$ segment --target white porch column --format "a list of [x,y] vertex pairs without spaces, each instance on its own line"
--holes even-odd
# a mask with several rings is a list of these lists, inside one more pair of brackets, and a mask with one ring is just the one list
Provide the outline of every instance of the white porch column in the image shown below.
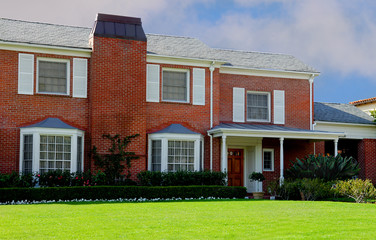
[[221,154],[222,152],[221,170],[222,172],[226,172],[227,170],[227,150],[226,137],[224,134],[222,137],[222,149]]
[[338,139],[334,139],[334,156],[337,156],[338,154]]
[[284,180],[284,145],[283,147],[284,142],[284,138],[282,136],[280,139],[280,185],[282,185]]

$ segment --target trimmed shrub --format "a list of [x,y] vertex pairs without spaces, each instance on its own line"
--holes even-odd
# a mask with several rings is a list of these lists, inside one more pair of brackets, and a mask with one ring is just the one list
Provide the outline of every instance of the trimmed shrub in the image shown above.
[[297,179],[295,180],[286,180],[277,190],[278,195],[283,199],[288,200],[306,200],[311,201],[328,199],[334,197],[335,193],[332,189],[333,182],[327,182],[320,179]]
[[221,172],[205,171],[192,172],[190,171],[165,172],[159,172],[143,171],[139,173],[138,172],[137,176],[140,185],[145,186],[179,186],[202,185],[225,185],[226,174]]
[[301,179],[306,178],[313,179],[317,178],[322,179],[328,181],[343,180],[351,178],[359,173],[360,169],[358,164],[354,158],[350,157],[346,157],[344,158],[339,155],[335,156],[324,156],[320,154],[318,155],[310,155],[303,159],[296,159],[291,168],[286,171],[286,178],[295,179]]
[[368,179],[364,180],[360,179],[349,179],[351,180],[343,181],[338,181],[334,187],[333,188],[337,193],[343,196],[349,197],[355,200],[356,203],[361,203],[366,202],[370,199],[374,199],[376,196],[376,190],[374,186],[370,180]]
[[26,174],[15,172],[10,173],[12,174],[0,174],[0,188],[19,187],[33,187],[36,185],[36,181],[33,174]]
[[223,198],[244,198],[246,195],[246,188],[242,187],[209,186],[178,186],[156,187],[130,186],[95,186],[93,187],[61,187],[39,188],[6,188],[0,189],[0,202],[22,201],[26,200],[28,201],[57,200],[89,199],[116,199],[120,198],[127,199],[143,198],[148,199],[155,199],[159,198],[163,199],[172,198],[198,198],[202,197],[206,198],[210,197]]

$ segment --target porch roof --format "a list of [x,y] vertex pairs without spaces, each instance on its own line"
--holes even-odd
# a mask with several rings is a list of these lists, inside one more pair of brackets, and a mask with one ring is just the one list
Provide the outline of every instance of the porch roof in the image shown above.
[[276,125],[262,125],[252,124],[230,123],[222,123],[207,131],[214,136],[212,137],[229,136],[249,137],[274,138],[299,139],[325,140],[333,140],[346,135],[342,132],[335,132],[321,131],[305,129],[293,128]]

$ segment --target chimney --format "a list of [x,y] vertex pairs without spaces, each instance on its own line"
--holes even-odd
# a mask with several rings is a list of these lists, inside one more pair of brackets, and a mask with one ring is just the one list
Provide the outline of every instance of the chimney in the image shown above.
[[93,36],[126,39],[130,40],[143,41],[147,42],[146,36],[143,30],[141,20],[140,18],[129,17],[123,16],[113,15],[98,13],[91,34]]

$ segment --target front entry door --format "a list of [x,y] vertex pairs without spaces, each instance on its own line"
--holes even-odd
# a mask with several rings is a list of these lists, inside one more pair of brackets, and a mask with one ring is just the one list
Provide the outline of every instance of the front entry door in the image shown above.
[[243,183],[243,174],[244,156],[243,149],[228,149],[228,186],[244,186]]

